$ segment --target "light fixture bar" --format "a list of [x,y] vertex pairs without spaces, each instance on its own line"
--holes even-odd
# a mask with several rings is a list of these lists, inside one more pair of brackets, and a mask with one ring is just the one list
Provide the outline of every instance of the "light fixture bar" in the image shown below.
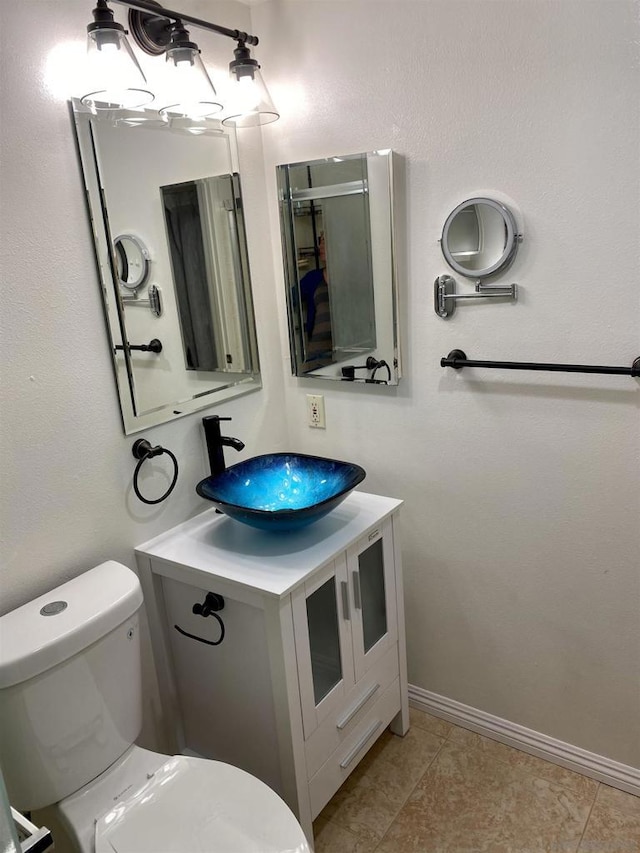
[[196,17],[163,7],[157,4],[143,0],[112,0],[110,1],[157,16],[163,16],[178,21],[186,22],[199,27],[251,45],[257,45],[259,41],[258,37],[239,30],[230,29]]

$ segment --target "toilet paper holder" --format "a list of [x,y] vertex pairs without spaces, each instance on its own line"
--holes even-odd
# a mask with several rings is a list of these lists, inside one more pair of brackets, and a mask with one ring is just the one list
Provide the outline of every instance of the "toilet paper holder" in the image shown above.
[[216,619],[220,627],[220,635],[218,639],[214,641],[206,639],[186,631],[177,625],[173,627],[181,634],[189,638],[208,645],[216,646],[221,644],[225,635],[225,626],[217,611],[224,609],[225,603],[223,596],[212,592],[207,592],[203,603],[196,602],[191,609],[193,614],[202,616],[204,618],[212,616]]

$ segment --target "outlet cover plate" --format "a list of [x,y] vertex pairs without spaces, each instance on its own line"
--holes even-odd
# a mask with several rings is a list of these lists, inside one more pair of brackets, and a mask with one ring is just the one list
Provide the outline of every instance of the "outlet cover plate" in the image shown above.
[[307,394],[307,414],[309,427],[316,428],[325,429],[326,425],[324,401],[323,395],[317,395]]

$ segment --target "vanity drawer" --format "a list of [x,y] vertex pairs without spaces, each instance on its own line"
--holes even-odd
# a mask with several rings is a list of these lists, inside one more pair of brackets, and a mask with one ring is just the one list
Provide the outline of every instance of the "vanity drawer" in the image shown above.
[[327,759],[351,733],[359,724],[365,714],[383,694],[386,689],[399,674],[398,647],[395,643],[380,661],[354,685],[338,708],[310,735],[305,744],[307,775],[309,779],[318,771]]
[[343,741],[321,768],[309,781],[309,790],[312,818],[316,817],[354,769],[362,758],[399,711],[401,705],[399,679],[396,679],[386,690],[347,739]]

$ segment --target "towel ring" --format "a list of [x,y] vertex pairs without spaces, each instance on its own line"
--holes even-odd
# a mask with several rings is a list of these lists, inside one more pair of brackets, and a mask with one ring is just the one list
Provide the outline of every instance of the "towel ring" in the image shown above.
[[[134,471],[133,480],[133,488],[136,495],[140,501],[146,504],[152,505],[160,503],[166,499],[172,492],[177,482],[179,470],[178,463],[175,455],[169,450],[159,445],[154,447],[145,439],[139,439],[133,444],[132,451],[134,457],[139,460]],[[172,460],[174,465],[174,473],[172,481],[167,490],[160,498],[154,499],[147,499],[140,492],[138,485],[138,478],[141,467],[146,460],[166,453]]]

